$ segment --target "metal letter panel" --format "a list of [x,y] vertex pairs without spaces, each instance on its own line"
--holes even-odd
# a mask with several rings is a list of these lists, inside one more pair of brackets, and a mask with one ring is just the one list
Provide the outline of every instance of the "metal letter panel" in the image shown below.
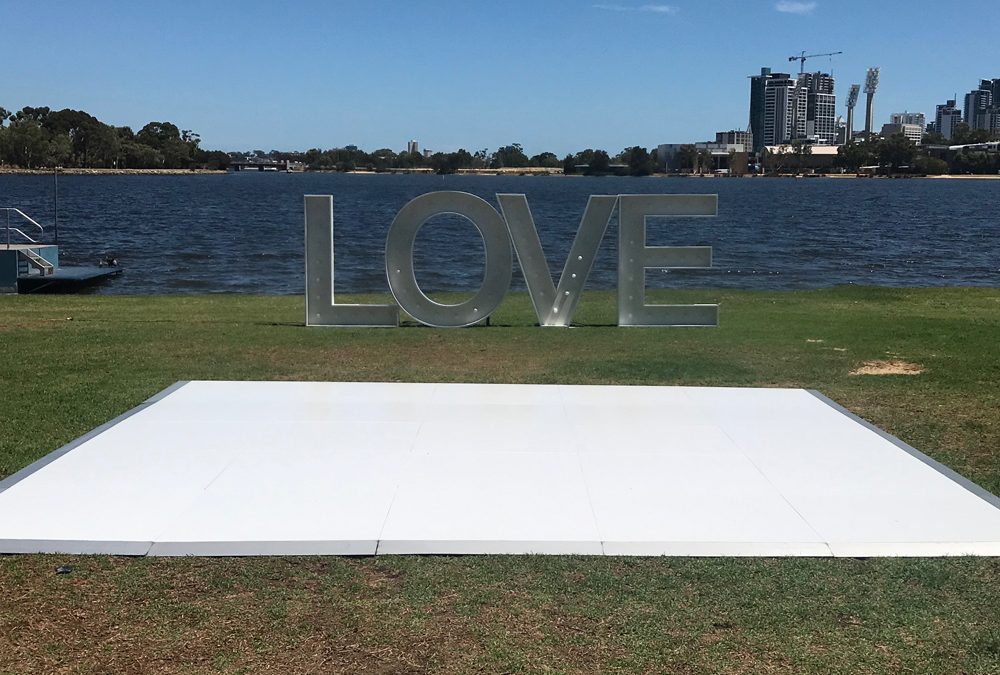
[[569,326],[616,204],[618,197],[595,195],[590,198],[556,288],[552,280],[525,194],[498,194],[497,198],[519,261],[540,326]]
[[[418,196],[405,205],[397,214],[390,227],[386,242],[386,271],[390,289],[399,306],[417,321],[435,327],[459,327],[473,325],[488,317],[501,303],[510,285],[513,259],[510,240],[503,218],[488,202],[472,194],[454,191],[439,191]],[[483,283],[476,295],[466,302],[450,305],[434,302],[422,292],[416,280],[413,262],[413,248],[418,231],[430,218],[442,214],[455,214],[465,217],[475,225],[483,239],[486,257],[485,271]]]
[[718,326],[718,305],[645,305],[645,268],[703,268],[711,265],[711,247],[646,247],[646,218],[652,216],[717,216],[718,195],[620,195],[619,251],[618,326]]
[[334,295],[333,200],[331,195],[305,195],[305,262],[306,284],[306,326],[320,326],[393,327],[398,326],[398,308],[394,305],[336,305]]

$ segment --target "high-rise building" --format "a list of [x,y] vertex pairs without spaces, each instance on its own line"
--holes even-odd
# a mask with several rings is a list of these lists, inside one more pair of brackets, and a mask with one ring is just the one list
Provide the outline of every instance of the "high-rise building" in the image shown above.
[[955,128],[962,120],[962,112],[956,107],[956,100],[952,99],[943,104],[936,105],[935,130],[947,140],[951,140],[953,136]]
[[1000,132],[1000,106],[993,106],[987,110],[986,118],[987,130],[994,133]]
[[993,79],[985,79],[981,80],[979,90],[986,90],[991,92],[993,106],[1000,105],[1000,78],[995,78]]
[[[964,104],[963,121],[972,129],[988,129],[987,122],[987,112],[992,105],[993,101],[993,97],[991,88],[981,88],[972,91],[965,95]],[[989,84],[989,81],[982,81],[981,84]]]
[[753,133],[749,131],[729,130],[716,133],[716,144],[737,145],[743,145],[748,153],[753,146]]
[[890,124],[895,125],[900,125],[904,124],[911,125],[919,125],[922,131],[926,126],[924,113],[917,113],[903,112],[901,113],[893,113],[890,117]]
[[1000,78],[995,78],[991,80],[981,80],[980,86],[980,90],[985,90],[990,92],[991,96],[991,106],[985,111],[984,120],[985,125],[983,128],[994,133],[1000,132]]
[[757,153],[764,144],[765,93],[766,83],[772,76],[770,68],[761,68],[760,76],[750,76],[751,83],[750,96],[750,112],[749,125],[753,140],[752,152]]
[[415,140],[410,140],[407,144],[407,153],[419,153],[419,143]]
[[802,73],[797,80],[798,87],[806,91],[806,116],[802,136],[818,144],[837,144],[836,104],[834,90],[834,77],[825,73]]
[[789,74],[781,73],[774,73],[766,80],[764,92],[764,115],[761,145],[779,145],[787,143],[792,140],[804,137],[807,112],[807,90],[799,86],[797,80],[793,80]]

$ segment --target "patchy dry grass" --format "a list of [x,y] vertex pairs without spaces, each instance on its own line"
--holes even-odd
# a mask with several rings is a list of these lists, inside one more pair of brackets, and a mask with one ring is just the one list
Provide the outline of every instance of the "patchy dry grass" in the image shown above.
[[907,375],[909,376],[918,375],[924,372],[924,368],[918,364],[911,363],[900,359],[894,359],[890,360],[872,360],[866,361],[859,367],[851,371],[850,375],[854,376],[865,375]]
[[[660,559],[514,556],[345,558],[137,559],[100,556],[0,556],[0,673],[381,672],[488,672],[1000,673],[1000,561],[993,559],[904,560]],[[716,330],[616,329],[611,295],[590,293],[580,305],[580,327],[566,330],[537,329],[526,297],[513,295],[495,316],[492,327],[450,331],[411,327],[402,330],[304,329],[300,297],[0,297],[0,476],[14,471],[181,379],[262,379],[602,383],[794,386],[816,388],[993,491],[1000,492],[1000,349],[1000,291],[983,289],[900,290],[844,288],[796,293],[671,293],[671,301],[721,301],[723,326]],[[901,360],[927,368],[919,377],[852,377],[849,372],[865,362]],[[71,574],[54,574],[65,563],[75,568]]]

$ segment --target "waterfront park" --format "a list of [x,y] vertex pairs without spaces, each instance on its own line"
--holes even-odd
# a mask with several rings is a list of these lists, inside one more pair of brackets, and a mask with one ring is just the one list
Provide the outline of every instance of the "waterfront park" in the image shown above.
[[718,5],[693,0],[577,2],[183,2],[166,7],[136,3],[6,3],[8,71],[0,102],[0,674],[377,673],[1000,674],[1000,74],[994,69],[1000,2],[888,3],[786,0]]
[[[1000,658],[1000,565],[996,558],[782,558],[543,556],[188,557],[170,558],[64,555],[9,555],[0,560],[0,669],[11,672],[469,671],[850,672],[995,672]],[[406,319],[399,330],[305,328],[301,297],[207,296],[0,296],[4,361],[0,473],[6,476],[140,403],[178,380],[246,380],[612,384],[814,388],[993,492],[1000,491],[998,406],[1000,292],[984,288],[904,289],[841,287],[823,290],[658,292],[655,302],[719,302],[722,320],[716,329],[616,329],[613,294],[590,291],[580,305],[573,329],[539,329],[527,293],[511,293],[486,327],[450,330],[421,327]],[[380,302],[383,297],[346,298],[341,301]]]

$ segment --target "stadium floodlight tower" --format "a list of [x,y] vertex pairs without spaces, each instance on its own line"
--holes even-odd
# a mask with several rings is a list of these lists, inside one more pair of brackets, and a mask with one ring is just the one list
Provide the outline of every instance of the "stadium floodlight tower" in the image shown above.
[[873,115],[873,99],[879,83],[880,71],[879,67],[868,68],[864,90],[867,95],[865,131],[866,139],[872,135]]
[[846,126],[845,143],[851,142],[853,135],[854,110],[859,96],[860,89],[860,85],[853,83],[850,87],[847,100],[847,111]]

